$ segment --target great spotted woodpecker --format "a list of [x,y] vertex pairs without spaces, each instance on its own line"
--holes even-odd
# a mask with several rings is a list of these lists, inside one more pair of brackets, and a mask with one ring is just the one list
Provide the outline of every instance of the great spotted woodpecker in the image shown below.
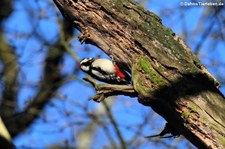
[[112,61],[107,59],[99,59],[89,58],[85,58],[80,61],[80,69],[94,78],[100,81],[105,82],[111,84],[130,84],[131,82],[131,77],[124,71],[115,64],[116,63]]

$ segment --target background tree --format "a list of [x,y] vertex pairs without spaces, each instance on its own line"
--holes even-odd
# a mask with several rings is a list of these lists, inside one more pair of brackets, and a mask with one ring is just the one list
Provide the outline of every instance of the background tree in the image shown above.
[[[136,100],[129,101],[123,97],[118,100],[109,100],[104,104],[97,104],[93,102],[88,102],[87,98],[93,95],[95,91],[81,80],[83,74],[78,71],[76,62],[80,58],[90,56],[97,57],[99,56],[104,57],[100,50],[97,50],[90,46],[84,45],[80,46],[76,39],[79,32],[73,29],[70,23],[64,21],[52,2],[48,1],[25,1],[21,0],[12,2],[13,13],[7,19],[3,21],[2,28],[2,38],[10,48],[0,48],[5,51],[1,53],[1,115],[7,127],[17,146],[34,147],[39,147],[48,146],[61,141],[60,146],[70,146],[84,148],[90,146],[98,148],[105,146],[114,148],[125,145],[129,148],[142,148],[157,145],[162,147],[181,146],[188,143],[181,138],[170,140],[146,140],[142,137],[157,132],[163,128],[164,122],[149,108],[139,105]],[[217,7],[202,7],[198,8],[186,7],[180,7],[178,2],[168,8],[163,3],[154,5],[164,8],[160,13],[159,9],[157,14],[162,14],[163,23],[165,23],[169,26],[179,25],[183,33],[178,31],[180,35],[184,35],[191,48],[195,50],[209,68],[213,71],[220,82],[223,90],[223,78],[220,72],[224,71],[224,63],[222,57],[224,53],[220,50],[224,47],[224,38],[223,23],[224,15],[223,10],[215,11]],[[191,27],[186,23],[191,21],[185,18],[186,14],[193,9],[201,9],[201,14],[199,18],[199,23]],[[156,9],[153,5],[155,1],[146,1],[145,6],[149,5]],[[38,140],[46,135],[45,141],[41,145]],[[2,58],[5,54],[13,58]],[[215,45],[211,51],[208,45]],[[127,122],[122,121],[126,116]],[[85,89],[81,94],[80,89]],[[60,135],[60,140],[56,137]],[[103,138],[104,142],[100,141]],[[33,145],[30,144],[31,140]]]

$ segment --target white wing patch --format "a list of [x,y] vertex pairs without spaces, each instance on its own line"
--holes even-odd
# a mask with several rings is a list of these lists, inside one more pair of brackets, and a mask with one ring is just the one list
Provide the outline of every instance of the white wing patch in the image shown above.
[[114,74],[115,73],[115,69],[112,61],[107,59],[97,59],[92,63],[92,67],[96,67],[101,66],[101,70],[105,72]]
[[103,74],[96,70],[92,70],[92,74],[101,79],[105,80],[107,76]]

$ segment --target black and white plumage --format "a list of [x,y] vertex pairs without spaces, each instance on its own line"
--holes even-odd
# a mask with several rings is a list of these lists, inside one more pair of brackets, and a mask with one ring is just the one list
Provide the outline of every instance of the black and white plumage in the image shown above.
[[130,84],[131,80],[131,77],[124,71],[116,65],[113,61],[106,59],[99,59],[89,58],[85,58],[80,61],[80,69],[94,78],[100,81],[105,82],[111,84]]

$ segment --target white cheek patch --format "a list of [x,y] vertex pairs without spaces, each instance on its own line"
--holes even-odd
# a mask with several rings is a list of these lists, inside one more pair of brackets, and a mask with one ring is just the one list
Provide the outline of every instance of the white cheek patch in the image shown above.
[[82,70],[86,72],[89,71],[89,67],[87,66],[82,65],[81,68]]

